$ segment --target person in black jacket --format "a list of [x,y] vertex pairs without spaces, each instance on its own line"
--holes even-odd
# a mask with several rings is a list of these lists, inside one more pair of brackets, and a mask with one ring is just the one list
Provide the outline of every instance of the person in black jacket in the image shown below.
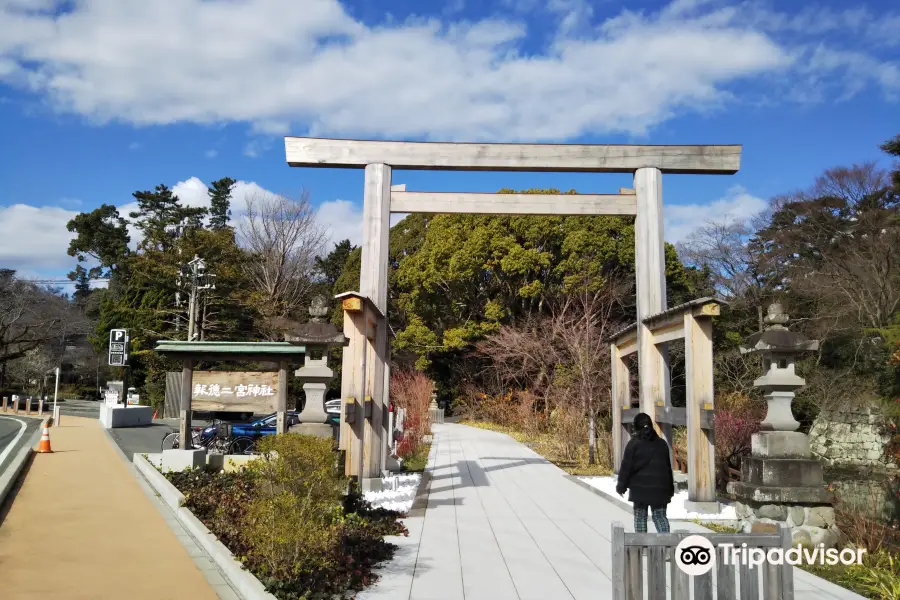
[[647,532],[648,506],[652,512],[652,519],[658,532],[667,534],[670,530],[666,512],[666,508],[674,495],[674,481],[668,444],[657,433],[649,416],[642,412],[634,417],[632,438],[627,444],[618,474],[617,493],[623,495],[626,490],[630,490],[629,499],[634,505],[635,532]]

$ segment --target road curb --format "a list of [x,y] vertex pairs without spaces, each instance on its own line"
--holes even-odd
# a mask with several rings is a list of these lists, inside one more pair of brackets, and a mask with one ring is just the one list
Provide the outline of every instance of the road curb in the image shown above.
[[406,518],[419,518],[424,517],[427,507],[430,489],[429,486],[433,476],[432,470],[437,451],[437,441],[433,440],[426,465],[422,472],[412,505]]
[[142,454],[135,453],[133,457],[133,461],[136,468],[145,478],[154,490],[173,512],[177,512],[183,506],[185,499],[184,495],[173,486],[168,481]]
[[587,490],[601,497],[617,506],[619,508],[633,515],[633,508],[631,504],[623,499],[614,497],[590,485],[576,476],[570,475],[566,475],[565,478],[573,482]]
[[21,473],[28,461],[34,455],[34,446],[38,443],[41,433],[40,427],[34,431],[24,447],[19,452],[10,462],[8,467],[0,477],[0,508],[4,505],[9,494],[15,486]]
[[235,559],[233,554],[223,545],[209,529],[192,514],[188,508],[182,506],[177,510],[176,515],[184,528],[194,537],[197,542],[209,555],[216,564],[225,574],[246,600],[275,600],[275,596],[267,592],[264,586],[257,578],[244,568],[242,564]]
[[183,506],[184,497],[143,455],[135,453],[134,463],[139,473],[144,477],[151,488],[172,510],[178,521],[230,581],[231,585],[243,596],[244,600],[275,600],[275,596],[265,591],[264,585],[237,560],[227,547],[222,544],[210,530],[192,514],[188,508]]

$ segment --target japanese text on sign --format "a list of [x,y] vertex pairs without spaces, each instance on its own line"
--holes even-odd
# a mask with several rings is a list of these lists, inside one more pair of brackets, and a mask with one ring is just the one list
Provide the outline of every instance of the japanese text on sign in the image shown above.
[[199,383],[194,385],[193,396],[200,397],[221,397],[223,394],[228,396],[233,395],[239,398],[246,397],[265,397],[274,396],[275,392],[272,386],[252,384],[248,385],[240,384],[233,387],[224,387],[219,384],[201,384]]

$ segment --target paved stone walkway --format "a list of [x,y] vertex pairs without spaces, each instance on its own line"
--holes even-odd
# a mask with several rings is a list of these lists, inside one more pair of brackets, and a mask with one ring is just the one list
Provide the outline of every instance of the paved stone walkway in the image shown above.
[[[425,515],[406,519],[410,537],[391,538],[400,548],[394,560],[382,570],[382,580],[358,596],[361,600],[383,599],[402,600],[524,600],[605,599],[613,597],[610,579],[611,524],[620,520],[630,531],[633,516],[566,478],[564,472],[509,436],[459,425],[437,425],[428,468],[432,476]],[[795,599],[800,600],[826,600],[862,598],[795,568]],[[692,523],[673,522],[673,529],[703,530]]]
[[60,427],[51,428],[53,454],[36,454],[21,486],[0,525],[0,596],[3,600],[46,599],[86,600],[107,599],[153,600],[168,599],[216,600],[219,596],[162,516],[141,489],[136,479],[95,419],[64,417]]

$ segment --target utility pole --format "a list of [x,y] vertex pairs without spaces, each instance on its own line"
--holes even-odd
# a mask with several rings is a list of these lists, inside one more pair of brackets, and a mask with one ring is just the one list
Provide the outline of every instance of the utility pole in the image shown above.
[[176,281],[175,304],[176,309],[175,316],[175,326],[176,332],[180,332],[181,318],[181,291],[183,283],[184,265],[181,258],[182,254],[182,248],[179,242],[181,235],[182,227],[178,226],[176,229],[176,243],[178,243],[178,252],[179,258],[177,282]]
[[202,299],[204,302],[204,314],[205,312],[205,293],[201,299],[201,292],[216,289],[212,281],[216,275],[206,273],[206,268],[205,261],[196,254],[193,259],[188,264],[190,270],[189,274],[190,280],[190,290],[188,312],[188,341],[194,341],[199,335],[197,331],[198,327],[198,320],[199,306]]

